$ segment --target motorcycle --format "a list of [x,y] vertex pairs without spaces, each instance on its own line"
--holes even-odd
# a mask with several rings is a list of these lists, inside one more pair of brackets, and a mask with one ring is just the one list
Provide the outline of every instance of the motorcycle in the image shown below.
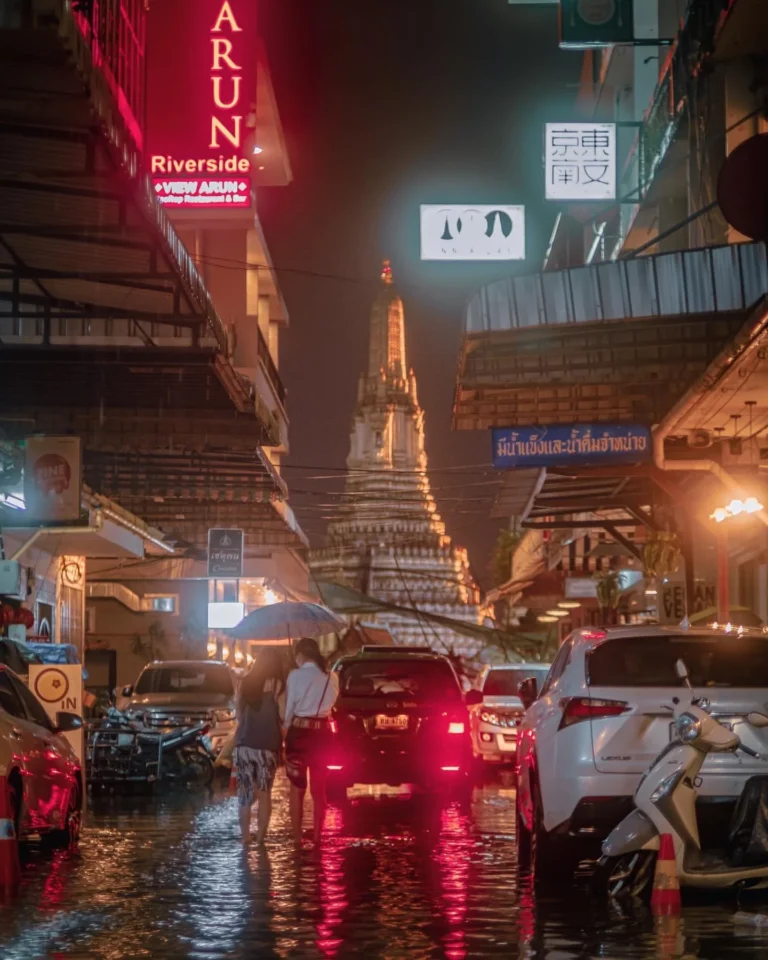
[[209,786],[213,780],[215,755],[207,738],[208,725],[204,723],[163,732],[153,728],[110,706],[102,720],[88,724],[87,757],[87,779],[91,785],[106,785],[124,782],[166,783],[189,786]]
[[[639,783],[634,796],[635,809],[615,828],[602,844],[602,855],[595,873],[595,887],[611,896],[628,895],[643,896],[649,889],[662,834],[670,834],[673,839],[678,879],[681,887],[717,889],[736,887],[754,889],[768,887],[768,845],[761,842],[766,835],[764,823],[757,826],[757,852],[752,841],[759,813],[768,795],[768,777],[753,777],[746,783],[731,822],[728,845],[722,850],[701,850],[695,805],[700,771],[708,753],[740,751],[759,760],[760,755],[742,743],[736,730],[722,724],[710,714],[710,705],[706,698],[695,698],[685,663],[679,660],[676,665],[677,675],[691,694],[684,698],[673,697],[672,705],[663,705],[672,713],[676,736],[658,755]],[[768,727],[768,715],[751,713],[732,724],[748,723],[757,728]]]

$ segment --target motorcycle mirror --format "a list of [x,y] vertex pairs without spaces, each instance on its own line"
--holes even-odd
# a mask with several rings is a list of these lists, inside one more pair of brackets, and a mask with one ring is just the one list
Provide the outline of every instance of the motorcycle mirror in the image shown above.
[[761,728],[768,727],[768,716],[757,712],[752,712],[747,715],[747,720],[752,727]]
[[685,681],[690,688],[689,675],[685,662],[681,659],[677,659],[675,666],[676,673],[679,679]]

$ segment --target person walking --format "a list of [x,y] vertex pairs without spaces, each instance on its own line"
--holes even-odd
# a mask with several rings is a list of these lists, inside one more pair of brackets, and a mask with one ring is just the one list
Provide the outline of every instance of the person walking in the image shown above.
[[297,666],[288,676],[287,685],[285,719],[286,743],[286,770],[290,785],[290,810],[292,827],[295,840],[300,843],[302,836],[303,810],[308,781],[313,801],[314,815],[314,837],[317,842],[322,834],[326,808],[327,757],[330,733],[329,716],[339,694],[338,675],[330,672],[315,640],[305,636],[297,642],[294,652]]
[[241,682],[237,698],[237,711],[238,721],[234,739],[233,763],[237,786],[240,824],[244,846],[249,844],[251,835],[251,815],[254,802],[258,801],[256,842],[260,845],[264,843],[272,812],[271,792],[282,747],[281,711],[285,686],[283,665],[279,650],[266,646],[258,654],[250,670]]

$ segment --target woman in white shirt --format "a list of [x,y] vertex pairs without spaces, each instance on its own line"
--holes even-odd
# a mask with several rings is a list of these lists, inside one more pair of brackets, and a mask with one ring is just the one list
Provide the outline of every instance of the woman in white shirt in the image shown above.
[[325,788],[326,784],[329,740],[331,735],[329,716],[338,696],[338,676],[330,672],[315,640],[306,637],[299,640],[294,651],[297,667],[289,675],[287,681],[285,718],[286,740],[286,770],[290,784],[290,807],[292,827],[295,840],[300,843],[302,837],[303,807],[308,781],[313,799],[314,815],[314,836],[316,841],[320,839],[324,822],[326,806]]

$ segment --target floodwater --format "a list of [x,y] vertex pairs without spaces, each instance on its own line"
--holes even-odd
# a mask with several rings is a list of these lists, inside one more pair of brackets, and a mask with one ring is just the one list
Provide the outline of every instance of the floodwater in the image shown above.
[[654,958],[768,958],[768,933],[734,926],[735,902],[723,899],[685,905],[682,918],[656,925],[645,908],[616,908],[591,899],[587,880],[567,881],[554,897],[536,899],[526,878],[517,878],[514,838],[514,791],[511,785],[489,784],[476,789],[470,807],[365,797],[343,808],[329,808],[326,836],[317,850],[308,844],[297,856],[288,840],[284,781],[277,781],[274,827],[265,851],[243,852],[237,833],[236,801],[225,793],[170,798],[100,799],[89,812],[78,852],[53,854],[29,848],[21,890],[0,908],[0,960],[156,958],[362,958],[462,960],[469,957],[540,958]]

